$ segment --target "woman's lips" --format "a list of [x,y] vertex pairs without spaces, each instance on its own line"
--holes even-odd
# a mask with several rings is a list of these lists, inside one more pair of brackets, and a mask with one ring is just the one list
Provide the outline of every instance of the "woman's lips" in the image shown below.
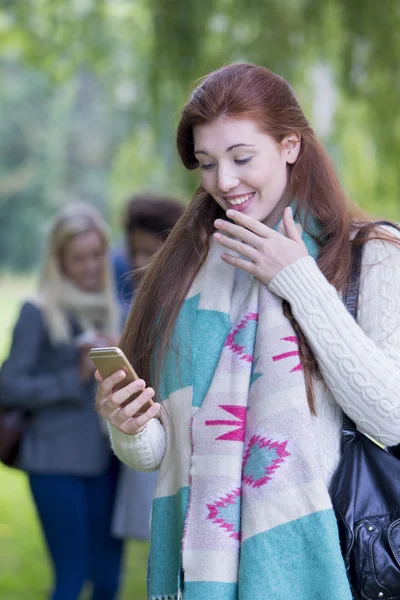
[[243,194],[243,196],[239,196],[233,199],[234,200],[241,200],[241,202],[236,204],[234,204],[228,200],[225,201],[229,204],[229,209],[232,209],[240,212],[244,212],[250,205],[252,201],[255,194],[255,192],[253,192],[249,194]]

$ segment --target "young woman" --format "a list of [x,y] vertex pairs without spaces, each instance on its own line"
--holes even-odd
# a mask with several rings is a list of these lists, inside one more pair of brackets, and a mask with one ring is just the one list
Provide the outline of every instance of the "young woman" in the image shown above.
[[54,568],[55,582],[51,599],[56,600],[77,600],[85,581],[92,582],[92,600],[112,600],[116,596],[119,580],[122,544],[110,534],[118,462],[111,454],[104,427],[93,408],[94,389],[93,380],[94,368],[87,351],[93,346],[110,345],[118,329],[119,320],[108,267],[106,227],[96,210],[86,205],[70,205],[55,217],[50,231],[37,297],[24,304],[15,327],[10,353],[0,372],[0,401],[8,406],[25,408],[31,415],[28,429],[24,436],[17,465],[28,474],[30,486]]
[[[200,170],[200,188],[144,278],[123,335],[122,346],[143,379],[114,392],[114,385],[124,377],[119,372],[100,383],[97,399],[98,411],[109,420],[113,447],[119,458],[138,469],[161,469],[152,510],[150,598],[218,599],[350,600],[351,594],[346,576],[328,486],[340,458],[340,441],[343,410],[361,430],[385,444],[397,444],[400,430],[400,236],[391,229],[376,228],[366,246],[363,264],[358,323],[348,314],[340,298],[349,277],[351,238],[365,219],[349,205],[325,150],[316,138],[287,82],[264,68],[248,64],[234,64],[208,75],[196,89],[184,107],[177,133],[178,150],[185,167]],[[138,409],[155,393],[159,402],[141,416]],[[141,394],[126,404],[134,392]]]

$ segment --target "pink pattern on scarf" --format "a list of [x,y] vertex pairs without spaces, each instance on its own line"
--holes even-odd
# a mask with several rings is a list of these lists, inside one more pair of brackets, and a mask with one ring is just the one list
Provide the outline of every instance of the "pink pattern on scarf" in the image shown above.
[[[299,356],[299,352],[298,350],[295,350],[287,352],[277,355],[273,356],[272,359],[274,362],[278,361],[283,360],[290,357]],[[297,336],[288,336],[280,339],[283,341],[287,341],[296,344],[298,347],[298,341],[296,337]],[[299,364],[294,367],[290,372],[291,373],[299,371],[302,371],[302,366],[300,362]]]
[[211,426],[222,425],[235,426],[238,427],[216,438],[216,440],[229,440],[233,441],[244,442],[245,436],[246,415],[247,409],[246,407],[234,405],[219,405],[219,407],[236,417],[239,420],[207,420],[205,423],[206,426]]
[[258,313],[251,312],[246,315],[233,331],[229,334],[225,343],[225,346],[229,347],[234,353],[240,355],[241,353],[240,359],[249,362],[253,362],[254,358],[252,354],[247,353],[243,353],[245,346],[239,346],[235,341],[235,337],[240,330],[245,328],[249,321],[258,321]]

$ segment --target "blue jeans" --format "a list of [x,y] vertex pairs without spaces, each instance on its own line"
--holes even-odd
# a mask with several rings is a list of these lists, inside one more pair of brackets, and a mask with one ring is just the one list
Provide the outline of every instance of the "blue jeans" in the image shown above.
[[150,600],[150,571],[151,567],[150,556],[150,551],[149,554],[147,562],[147,573],[146,580],[147,596],[148,600]]
[[113,458],[112,466],[106,474],[94,477],[83,477],[64,475],[42,474],[29,474],[29,480],[32,493],[39,515],[54,568],[55,580],[53,592],[50,598],[54,600],[77,600],[85,582],[92,582],[92,600],[114,600],[119,586],[122,552],[122,542],[112,537],[110,531],[117,476],[117,467]]

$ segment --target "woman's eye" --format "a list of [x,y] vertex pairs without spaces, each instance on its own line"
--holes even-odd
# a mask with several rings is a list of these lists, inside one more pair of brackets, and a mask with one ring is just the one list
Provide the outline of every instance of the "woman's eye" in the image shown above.
[[235,159],[235,161],[234,162],[239,165],[243,165],[246,164],[251,161],[253,157],[247,157],[249,158],[239,159]]
[[200,165],[200,169],[204,170],[208,170],[212,169],[214,165],[211,163],[209,164]]

